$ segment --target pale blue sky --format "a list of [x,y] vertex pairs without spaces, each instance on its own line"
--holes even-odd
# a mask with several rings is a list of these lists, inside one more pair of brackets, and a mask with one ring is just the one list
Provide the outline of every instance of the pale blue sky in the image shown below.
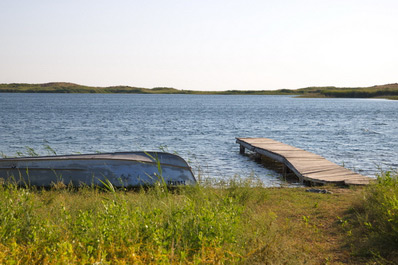
[[95,86],[125,85],[151,88],[161,86],[198,90],[225,90],[236,89],[245,90],[293,88],[330,85],[339,86],[367,86],[398,82],[398,1],[394,0],[265,0],[261,1],[219,0],[184,1],[180,0],[111,1],[91,0],[0,0],[0,83],[38,83],[62,81]]

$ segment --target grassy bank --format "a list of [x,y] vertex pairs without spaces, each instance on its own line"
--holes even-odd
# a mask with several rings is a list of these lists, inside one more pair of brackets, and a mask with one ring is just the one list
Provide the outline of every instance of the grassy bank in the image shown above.
[[246,181],[232,181],[221,188],[202,185],[170,191],[161,186],[141,191],[117,191],[86,187],[76,190],[61,185],[50,190],[23,189],[12,186],[0,186],[0,264],[61,264],[74,263],[89,264],[98,263],[104,264],[191,263],[195,264],[212,263],[269,264],[356,264],[369,262],[386,263],[396,261],[397,252],[398,226],[397,194],[398,186],[395,176],[390,175],[368,188],[349,188],[326,187],[332,194],[309,193],[303,188],[265,188],[258,184]]
[[0,84],[0,93],[98,93],[109,94],[114,93],[137,94],[183,94],[206,95],[294,95],[294,90],[288,90],[284,89],[280,90],[239,90],[217,91],[205,91],[183,90],[167,87],[143,88],[139,87],[123,86],[97,87],[85,86],[77,84],[62,82],[51,82],[53,83],[35,84],[18,83],[4,84]]
[[312,87],[300,89],[297,90],[305,96],[322,97],[345,98],[378,98],[397,99],[398,95],[398,84],[386,84],[388,85],[383,85],[368,87],[338,88],[340,87]]
[[238,90],[216,91],[204,91],[182,90],[167,87],[145,88],[125,86],[95,87],[85,86],[71,83],[59,82],[52,82],[54,83],[36,84],[15,83],[9,84],[0,84],[0,92],[15,93],[120,93],[143,94],[191,94],[214,95],[297,95],[301,97],[327,97],[360,98],[380,98],[397,99],[398,95],[398,84],[392,84],[368,87],[350,87],[346,88],[330,87],[310,87],[298,89],[261,90]]

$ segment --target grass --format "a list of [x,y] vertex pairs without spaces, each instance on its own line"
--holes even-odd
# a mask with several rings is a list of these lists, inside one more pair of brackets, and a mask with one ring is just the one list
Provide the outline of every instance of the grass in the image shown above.
[[332,186],[322,187],[334,192],[330,194],[307,193],[304,188],[264,188],[259,183],[248,180],[233,180],[217,188],[206,184],[172,190],[165,189],[162,185],[138,191],[115,190],[110,188],[83,187],[78,189],[60,185],[48,190],[31,188],[25,189],[10,185],[0,186],[0,264],[7,264],[155,264],[202,264],[206,263],[231,264],[384,264],[396,262],[398,233],[397,226],[397,177],[385,172],[377,183],[365,188],[341,188]]
[[194,94],[217,95],[297,95],[301,97],[332,97],[355,98],[384,98],[396,100],[398,96],[398,84],[391,84],[368,87],[352,87],[340,88],[331,86],[329,87],[310,87],[298,89],[261,90],[238,90],[216,91],[204,91],[182,90],[167,87],[145,88],[125,86],[97,87],[93,87],[63,82],[51,82],[53,83],[35,84],[18,83],[4,84],[0,84],[0,92],[17,93],[120,93],[143,94]]
[[380,174],[374,184],[367,187],[359,199],[354,206],[350,218],[351,222],[347,224],[346,229],[351,235],[349,242],[352,246],[354,254],[361,256],[366,256],[375,260],[379,263],[386,264],[398,264],[398,172],[387,171]]

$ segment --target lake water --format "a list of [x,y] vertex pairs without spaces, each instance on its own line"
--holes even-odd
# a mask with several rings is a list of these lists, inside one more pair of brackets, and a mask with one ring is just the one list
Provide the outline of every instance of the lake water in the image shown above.
[[279,175],[257,163],[249,156],[239,155],[239,146],[235,142],[235,137],[262,137],[271,138],[321,155],[330,160],[365,175],[374,176],[380,167],[385,170],[398,168],[398,101],[363,99],[302,99],[285,96],[232,96],[210,95],[143,95],[121,94],[16,94],[2,93],[0,97],[0,151],[9,156],[15,155],[17,151],[25,151],[26,146],[33,148],[36,152],[42,155],[49,154],[44,146],[48,145],[59,154],[153,150],[165,149],[170,152],[176,152],[189,162],[196,174],[200,171],[202,177],[220,179],[233,177],[237,175],[244,177],[252,175],[257,176],[267,185],[280,185]]

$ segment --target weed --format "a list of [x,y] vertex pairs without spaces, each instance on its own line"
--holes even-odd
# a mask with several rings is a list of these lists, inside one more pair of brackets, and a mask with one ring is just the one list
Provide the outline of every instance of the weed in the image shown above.
[[371,256],[379,260],[386,258],[393,261],[393,263],[398,262],[398,178],[398,174],[388,171],[379,174],[376,182],[368,186],[355,208],[356,214],[356,218],[353,224],[353,239],[361,244],[355,244],[355,250],[358,254]]
[[[349,256],[342,243],[349,231],[355,232],[352,228],[355,223],[346,213],[357,213],[350,208],[362,189],[343,190],[335,188],[332,195],[306,193],[304,188],[264,188],[253,179],[241,179],[237,178],[217,186],[204,182],[198,185],[170,190],[163,189],[161,185],[136,191],[118,190],[104,182],[104,188],[86,186],[78,188],[55,185],[50,189],[21,188],[14,184],[0,186],[0,264],[145,264],[192,264],[212,263],[243,264],[305,264],[338,263],[342,260],[357,264],[363,261]],[[374,250],[370,260],[388,260],[381,252]],[[367,233],[373,233],[378,225],[371,219],[365,219],[373,227]],[[344,251],[335,251],[340,248]]]
[[240,259],[239,253],[233,247],[237,241],[243,208],[236,200],[228,196],[219,196],[214,192],[209,192],[197,187],[179,190],[172,196],[163,196],[156,187],[138,192],[118,192],[107,183],[103,182],[107,192],[87,187],[75,191],[66,189],[55,189],[51,191],[33,191],[12,186],[0,188],[0,263],[11,263],[17,260],[33,263],[62,263],[66,260],[82,263],[109,262],[116,261],[129,263],[134,261],[145,263],[156,261],[202,262],[210,258],[222,261],[232,261]]

